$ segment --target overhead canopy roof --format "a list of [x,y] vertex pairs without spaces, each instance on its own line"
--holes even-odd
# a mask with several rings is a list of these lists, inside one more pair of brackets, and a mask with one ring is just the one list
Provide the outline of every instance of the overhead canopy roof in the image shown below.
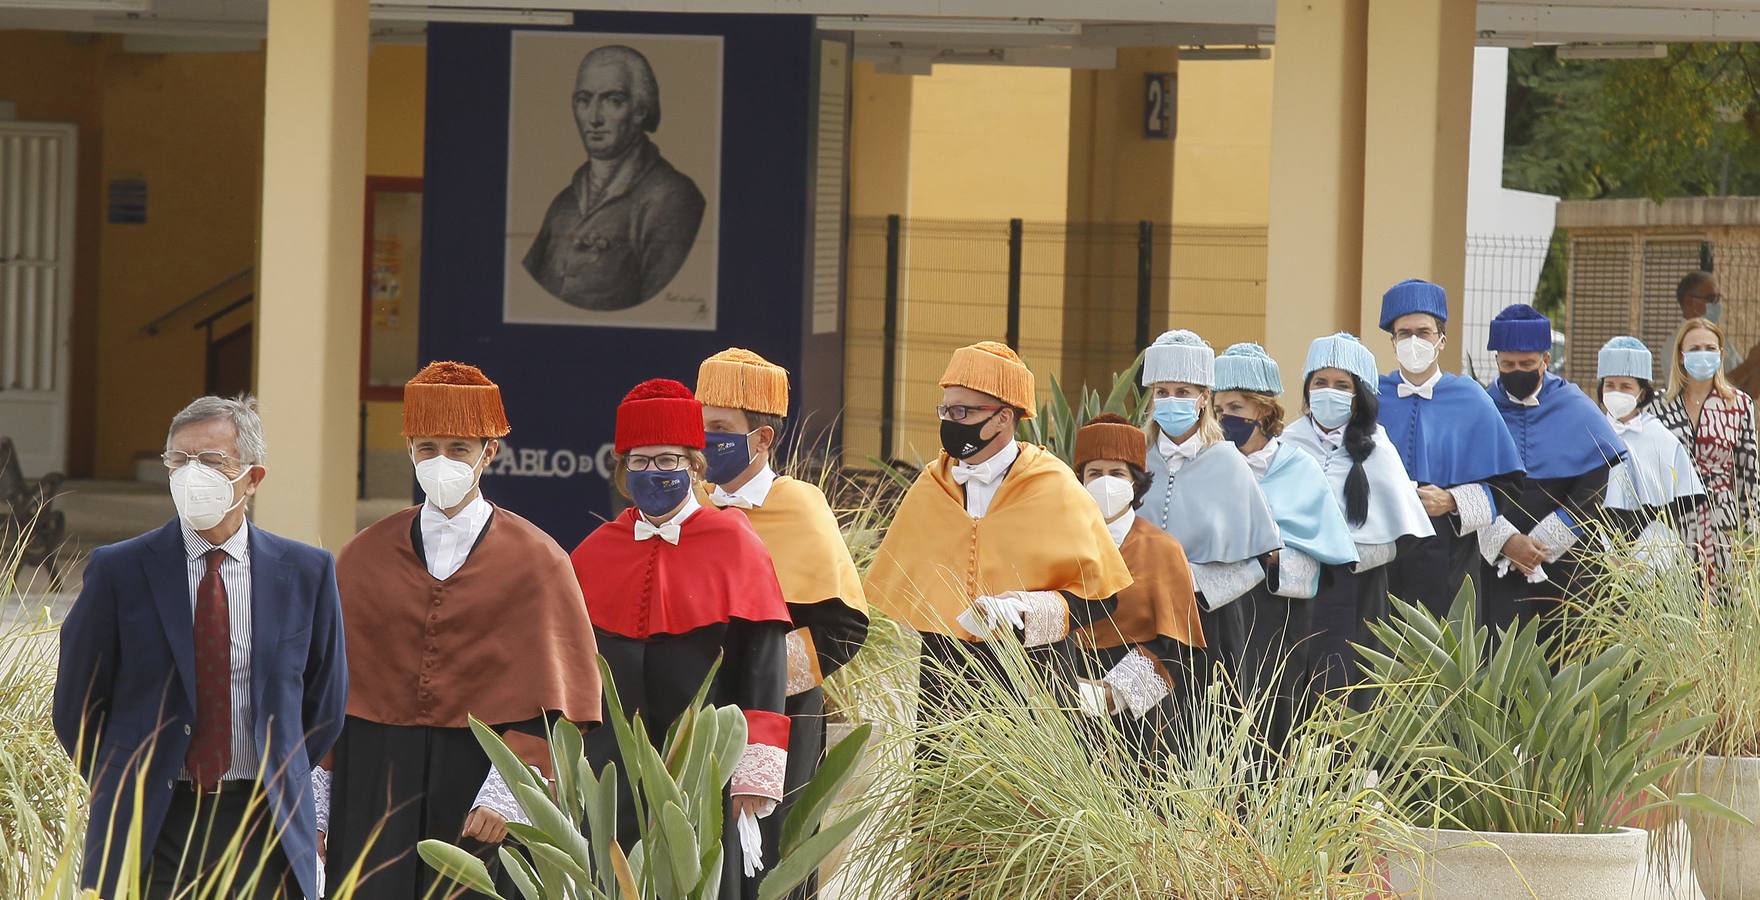
[[[376,0],[372,4],[375,34],[384,39],[419,39],[425,21],[486,21],[539,26],[565,24],[569,10],[701,13],[815,14],[823,29],[853,33],[859,56],[891,64],[897,71],[924,71],[934,62],[1110,68],[1116,48],[1148,46],[1201,47],[1210,58],[1258,58],[1275,40],[1275,0],[953,0]],[[1760,41],[1760,0],[1479,0],[1478,43],[1499,46],[1599,42]],[[261,37],[267,0],[0,0],[0,27],[212,37]]]

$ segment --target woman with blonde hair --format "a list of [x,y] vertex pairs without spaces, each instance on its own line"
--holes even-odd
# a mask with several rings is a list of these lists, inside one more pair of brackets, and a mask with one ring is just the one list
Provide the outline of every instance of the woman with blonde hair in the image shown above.
[[1693,547],[1713,584],[1730,565],[1732,534],[1754,521],[1760,510],[1760,466],[1757,462],[1756,429],[1752,398],[1729,383],[1721,366],[1725,340],[1721,327],[1707,318],[1691,318],[1682,324],[1673,343],[1671,374],[1666,395],[1653,410],[1657,418],[1688,448],[1707,499],[1682,517],[1683,538]]
[[1215,407],[1222,433],[1240,449],[1274,515],[1283,547],[1273,555],[1266,582],[1255,587],[1240,603],[1247,626],[1247,687],[1254,692],[1272,692],[1265,709],[1268,741],[1280,750],[1299,715],[1299,706],[1312,673],[1310,661],[1315,598],[1320,591],[1323,568],[1357,563],[1358,553],[1342,509],[1334,499],[1323,467],[1302,448],[1283,440],[1285,412],[1278,398],[1283,393],[1279,365],[1256,343],[1231,345],[1215,362]]
[[1211,405],[1215,355],[1210,345],[1192,331],[1178,330],[1164,333],[1145,351],[1141,383],[1151,392],[1152,411],[1147,433],[1146,467],[1152,481],[1139,513],[1174,537],[1185,550],[1197,591],[1201,629],[1206,641],[1206,670],[1193,687],[1201,686],[1219,662],[1233,676],[1239,673],[1247,638],[1242,605],[1234,602],[1265,580],[1268,556],[1282,546],[1273,514],[1241,452],[1224,437]]

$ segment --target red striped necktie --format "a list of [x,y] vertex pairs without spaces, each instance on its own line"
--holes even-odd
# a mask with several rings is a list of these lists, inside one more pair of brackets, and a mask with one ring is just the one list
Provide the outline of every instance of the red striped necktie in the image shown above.
[[194,784],[200,788],[209,789],[216,787],[229,766],[232,734],[230,638],[228,599],[220,568],[227,551],[216,548],[205,554],[206,572],[198,586],[194,623],[194,638],[196,681],[196,715],[193,735],[186,757],[185,765]]

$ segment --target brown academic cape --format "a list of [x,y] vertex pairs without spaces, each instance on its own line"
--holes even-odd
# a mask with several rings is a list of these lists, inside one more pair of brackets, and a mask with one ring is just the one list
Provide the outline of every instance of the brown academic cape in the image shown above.
[[944,453],[920,475],[903,499],[871,566],[863,589],[875,608],[924,632],[976,640],[953,621],[975,598],[1015,591],[1061,590],[1087,600],[1109,599],[1131,584],[1131,576],[1095,504],[1068,466],[1043,447],[1021,444],[1019,458],[1004,477],[983,518],[973,518],[966,510],[963,489],[948,474],[953,461]]
[[1194,583],[1183,549],[1175,539],[1139,515],[1119,548],[1133,578],[1133,583],[1118,594],[1116,609],[1111,617],[1072,631],[1072,641],[1082,648],[1110,648],[1125,645],[1142,645],[1163,636],[1191,648],[1206,646],[1199,622]]
[[396,513],[362,531],[342,549],[336,566],[349,647],[350,685],[348,715],[384,724],[466,728],[470,714],[489,724],[520,722],[552,712],[586,726],[600,721],[600,688],[594,635],[570,559],[542,530],[498,505],[463,567],[443,582],[432,577],[411,541],[420,506]]

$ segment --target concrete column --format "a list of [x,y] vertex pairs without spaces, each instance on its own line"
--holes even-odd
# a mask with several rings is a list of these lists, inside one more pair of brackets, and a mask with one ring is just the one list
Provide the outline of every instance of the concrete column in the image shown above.
[[[1369,6],[1364,159],[1361,314],[1351,325],[1376,352],[1384,371],[1395,365],[1391,347],[1378,329],[1380,293],[1401,279],[1421,276],[1446,288],[1453,324],[1462,322],[1475,21],[1475,0],[1375,0]],[[1459,371],[1461,343],[1458,326],[1441,363],[1446,371]]]
[[268,530],[335,550],[353,534],[359,433],[359,376],[368,45],[368,0],[269,0],[257,336],[257,380],[270,450],[270,477],[261,496],[256,519]]
[[1280,363],[1287,390],[1295,392],[1289,406],[1299,405],[1301,366],[1308,343],[1315,337],[1359,323],[1363,278],[1364,112],[1368,0],[1313,0],[1277,4],[1268,238],[1266,321],[1266,348]]

